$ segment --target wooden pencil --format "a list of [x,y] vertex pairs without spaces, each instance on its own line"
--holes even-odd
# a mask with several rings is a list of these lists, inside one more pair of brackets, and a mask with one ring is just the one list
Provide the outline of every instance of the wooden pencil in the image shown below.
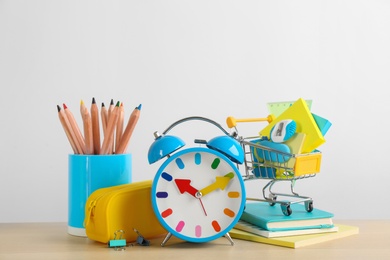
[[141,107],[142,105],[140,104],[139,106],[134,109],[129,118],[129,120],[121,138],[120,144],[116,150],[116,154],[122,154],[126,152],[131,136],[138,121],[140,116]]
[[85,154],[85,142],[77,123],[74,117],[72,112],[68,108],[64,102],[63,106],[65,114],[67,117],[74,134],[75,138],[74,141],[79,154]]
[[68,119],[64,112],[59,105],[57,105],[58,115],[63,128],[67,137],[69,142],[70,142],[73,152],[77,155],[78,151],[72,136],[72,130]]
[[112,147],[114,139],[114,132],[117,122],[117,120],[119,116],[120,108],[119,109],[120,102],[118,101],[110,116],[108,121],[106,130],[106,134],[104,138],[100,152],[100,154],[108,154],[112,153]]
[[[115,104],[113,99],[111,99],[110,104],[108,108],[108,117],[107,122],[108,122],[110,118],[115,107]],[[111,143],[111,148],[108,152],[108,154],[112,154],[114,151],[114,142]],[[113,140],[116,140],[114,139],[115,133],[115,131],[112,132],[113,137],[112,135]]]
[[108,119],[108,113],[107,108],[106,108],[104,103],[102,102],[100,114],[101,116],[102,128],[103,132],[103,136],[105,136],[107,123]]
[[121,102],[119,115],[116,128],[115,139],[115,147],[114,149],[116,150],[120,143],[121,138],[123,133],[124,123],[124,109],[123,102],[122,104]]
[[111,113],[112,113],[115,106],[114,100],[112,99],[111,98],[110,104],[108,108],[108,120],[110,117]]
[[82,100],[81,99],[80,106],[80,111],[83,121],[84,136],[85,144],[85,153],[88,154],[93,154],[94,152],[93,138],[92,125],[92,119],[89,111]]
[[99,113],[98,108],[96,103],[95,98],[92,99],[91,110],[92,125],[93,141],[93,148],[94,154],[100,154],[100,148],[101,150],[100,143],[100,136],[99,117]]

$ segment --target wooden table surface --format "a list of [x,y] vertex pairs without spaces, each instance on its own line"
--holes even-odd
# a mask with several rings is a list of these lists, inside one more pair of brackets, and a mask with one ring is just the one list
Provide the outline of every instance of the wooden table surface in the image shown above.
[[283,259],[287,260],[298,259],[302,260],[309,259],[370,259],[375,260],[390,259],[390,220],[345,220],[339,221],[335,220],[334,223],[359,227],[359,234],[318,244],[295,249],[234,239],[235,245],[231,246],[228,240],[223,237],[212,242],[200,244],[184,242],[173,236],[164,247],[159,246],[163,238],[150,239],[150,246],[143,246],[137,245],[128,247],[123,251],[117,251],[112,248],[108,248],[106,244],[93,241],[87,238],[71,236],[67,232],[67,223],[0,223],[0,259],[38,259],[42,260],[61,259],[153,259],[241,259]]

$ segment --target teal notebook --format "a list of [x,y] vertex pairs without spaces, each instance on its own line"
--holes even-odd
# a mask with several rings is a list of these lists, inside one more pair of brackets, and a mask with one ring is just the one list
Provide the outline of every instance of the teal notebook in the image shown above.
[[300,229],[327,228],[333,227],[333,214],[329,212],[314,208],[312,212],[307,212],[303,204],[291,204],[292,214],[289,216],[285,216],[282,212],[281,208],[278,203],[274,206],[270,206],[267,202],[255,202],[251,203],[247,203],[244,211],[240,219],[247,222],[269,231],[296,230]]

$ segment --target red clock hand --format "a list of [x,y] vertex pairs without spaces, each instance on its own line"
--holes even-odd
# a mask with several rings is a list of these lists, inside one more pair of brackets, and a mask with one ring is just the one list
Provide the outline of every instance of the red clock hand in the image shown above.
[[175,182],[181,194],[185,193],[186,192],[188,193],[199,200],[200,203],[202,208],[205,215],[206,217],[207,215],[205,208],[201,199],[199,195],[200,194],[197,189],[190,185],[191,181],[192,180],[184,179],[175,179]]
[[179,190],[182,194],[186,192],[193,196],[197,198],[196,193],[197,195],[198,190],[192,186],[190,185],[191,181],[192,180],[186,179],[175,179],[175,182]]

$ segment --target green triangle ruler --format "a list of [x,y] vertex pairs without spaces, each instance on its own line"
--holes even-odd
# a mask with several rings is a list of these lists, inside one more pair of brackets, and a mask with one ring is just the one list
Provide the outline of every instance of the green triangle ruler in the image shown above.
[[[285,101],[283,102],[273,102],[267,103],[268,110],[270,114],[272,114],[276,117],[277,117],[281,114],[295,102],[296,101]],[[312,100],[305,100],[307,105],[308,105],[309,110],[311,110]]]

